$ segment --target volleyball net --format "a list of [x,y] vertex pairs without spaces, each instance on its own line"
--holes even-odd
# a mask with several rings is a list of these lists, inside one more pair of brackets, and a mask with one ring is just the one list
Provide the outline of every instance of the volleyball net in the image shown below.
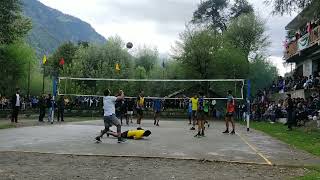
[[73,96],[83,96],[98,97],[103,96],[104,89],[110,89],[113,95],[116,95],[120,89],[124,91],[126,98],[135,98],[141,90],[144,91],[145,98],[154,99],[182,99],[187,97],[191,97],[195,95],[199,95],[199,91],[203,93],[207,99],[218,100],[222,100],[226,99],[227,91],[231,90],[234,97],[240,100],[244,99],[244,91],[245,79],[116,79],[94,78],[84,78],[62,77],[58,77],[58,86],[57,91],[58,95]]

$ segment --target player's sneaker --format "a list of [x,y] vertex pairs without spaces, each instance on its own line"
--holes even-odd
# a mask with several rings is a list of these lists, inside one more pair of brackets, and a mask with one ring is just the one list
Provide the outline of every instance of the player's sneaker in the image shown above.
[[201,135],[203,138],[205,136],[204,132],[202,132]]
[[95,139],[97,143],[101,143],[102,142],[99,136],[95,138]]
[[199,132],[193,137],[197,137],[200,138],[201,136],[200,132]]
[[225,134],[229,133],[229,130],[227,130],[223,132],[221,132]]
[[195,127],[191,127],[190,130],[195,130]]
[[124,138],[118,138],[118,143],[122,143],[126,141]]
[[235,133],[235,131],[234,130],[229,134],[234,135]]

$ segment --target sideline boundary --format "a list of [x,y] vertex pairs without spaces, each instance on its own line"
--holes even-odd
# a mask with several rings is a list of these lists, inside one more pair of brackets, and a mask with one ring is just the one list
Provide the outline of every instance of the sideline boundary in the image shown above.
[[272,162],[259,151],[258,151],[256,147],[248,142],[241,134],[237,133],[236,133],[241,139],[243,141],[255,152],[263,159],[267,162],[265,163],[272,166],[273,165]]

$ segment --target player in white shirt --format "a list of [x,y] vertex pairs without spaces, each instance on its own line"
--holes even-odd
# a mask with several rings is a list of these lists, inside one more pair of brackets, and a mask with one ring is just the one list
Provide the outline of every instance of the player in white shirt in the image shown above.
[[124,94],[122,90],[119,91],[119,95],[117,96],[111,96],[111,91],[108,89],[104,91],[103,103],[104,117],[104,121],[105,129],[101,131],[101,134],[94,139],[98,142],[101,142],[101,137],[108,132],[110,127],[114,124],[117,128],[118,139],[118,143],[120,143],[124,141],[121,137],[121,125],[119,119],[116,117],[115,112],[115,105],[116,101],[120,101],[124,99]]

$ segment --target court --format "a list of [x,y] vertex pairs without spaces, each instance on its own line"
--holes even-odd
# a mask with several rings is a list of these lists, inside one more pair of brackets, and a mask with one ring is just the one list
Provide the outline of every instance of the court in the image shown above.
[[[144,129],[148,129],[152,131],[151,136],[142,140],[128,140],[124,143],[118,144],[115,138],[108,138],[105,136],[100,144],[95,143],[94,138],[103,127],[103,120],[93,121],[89,121],[59,124],[51,126],[39,126],[0,130],[0,152],[7,152],[15,151],[22,152],[30,152],[60,154],[66,154],[96,156],[127,157],[132,157],[182,159],[188,159],[230,162],[250,164],[279,165],[313,165],[320,164],[320,159],[305,152],[298,150],[283,143],[269,136],[254,130],[247,132],[245,127],[237,125],[237,135],[227,135],[220,133],[225,129],[223,121],[212,122],[210,127],[206,129],[206,137],[200,138],[193,137],[196,132],[190,130],[186,121],[178,120],[172,120],[160,121],[160,127],[153,126],[153,121],[149,120],[144,120],[142,124]],[[136,125],[132,124],[129,126],[123,125],[122,131],[136,128]]]

